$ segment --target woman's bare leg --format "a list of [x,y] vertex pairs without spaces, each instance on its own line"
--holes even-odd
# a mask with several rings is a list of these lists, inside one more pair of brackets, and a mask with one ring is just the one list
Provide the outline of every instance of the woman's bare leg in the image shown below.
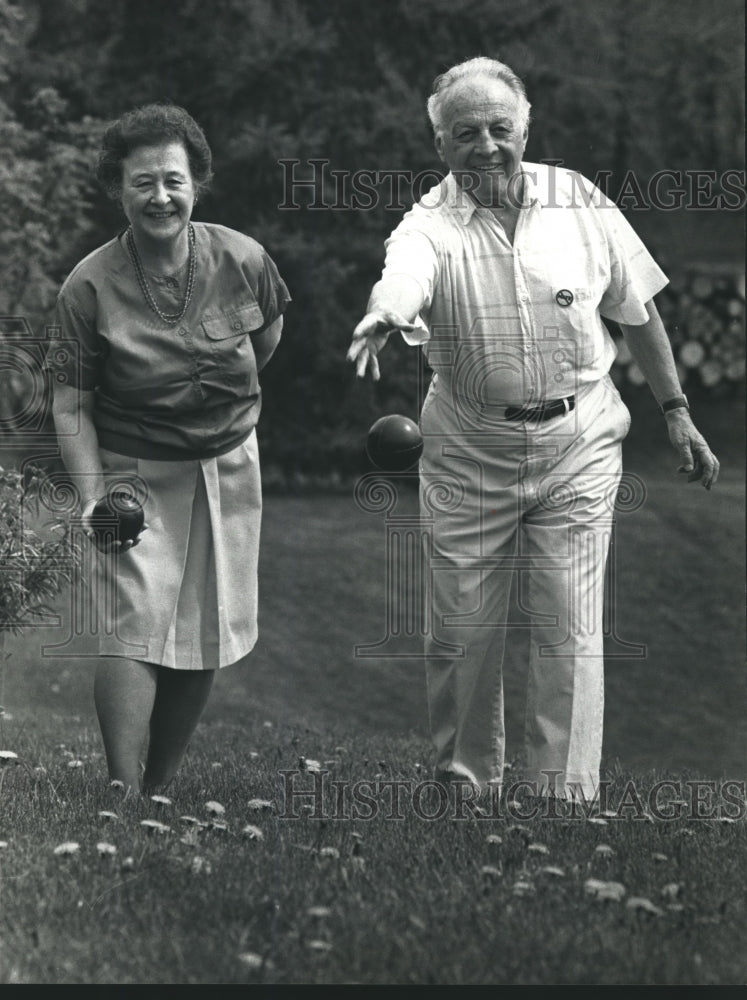
[[156,698],[157,682],[157,668],[151,664],[120,657],[104,657],[98,664],[94,685],[94,699],[106,755],[110,779],[123,781],[125,788],[140,789],[140,758]]
[[211,670],[178,670],[159,667],[158,672],[155,701],[150,722],[150,740],[143,783],[143,790],[166,786],[173,778],[179,766],[204,709],[211,689],[215,672]]

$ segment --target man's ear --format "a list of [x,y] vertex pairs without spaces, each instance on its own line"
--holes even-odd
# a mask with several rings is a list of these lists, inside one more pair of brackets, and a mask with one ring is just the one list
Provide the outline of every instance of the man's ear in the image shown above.
[[441,132],[437,132],[434,137],[434,146],[438,156],[442,162],[445,162],[443,147],[443,136]]

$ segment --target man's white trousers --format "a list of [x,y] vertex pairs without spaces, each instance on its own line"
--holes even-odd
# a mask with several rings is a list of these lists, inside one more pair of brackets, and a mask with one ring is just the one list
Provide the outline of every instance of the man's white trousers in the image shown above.
[[[504,725],[502,662],[508,627],[530,628],[529,672],[525,728],[527,780],[537,781],[539,791],[578,792],[592,798],[598,785],[603,731],[603,604],[605,569],[621,472],[621,444],[630,426],[630,414],[609,377],[577,389],[575,410],[543,422],[506,421],[503,407],[477,405],[455,394],[443,378],[434,377],[420,420],[425,444],[420,470],[421,517],[431,525],[429,624],[426,640],[427,691],[437,776],[465,778],[482,787],[502,781],[504,761]],[[517,590],[521,621],[507,622],[512,578],[518,573]]]

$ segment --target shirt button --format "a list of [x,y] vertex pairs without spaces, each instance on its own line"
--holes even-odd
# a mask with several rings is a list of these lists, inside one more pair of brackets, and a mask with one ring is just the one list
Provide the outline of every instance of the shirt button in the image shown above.
[[238,321],[234,321],[232,325],[234,330],[240,330],[242,326],[242,325],[241,321],[236,320]]
[[186,335],[187,331],[185,328],[181,327],[177,330],[178,334],[178,335],[182,337]]

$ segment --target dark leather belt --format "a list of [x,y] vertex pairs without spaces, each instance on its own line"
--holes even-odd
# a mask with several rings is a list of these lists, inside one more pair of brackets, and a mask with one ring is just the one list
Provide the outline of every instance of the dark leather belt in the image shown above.
[[519,421],[544,421],[556,416],[567,414],[575,408],[575,396],[572,396],[544,402],[535,407],[508,407],[505,411],[505,419]]

